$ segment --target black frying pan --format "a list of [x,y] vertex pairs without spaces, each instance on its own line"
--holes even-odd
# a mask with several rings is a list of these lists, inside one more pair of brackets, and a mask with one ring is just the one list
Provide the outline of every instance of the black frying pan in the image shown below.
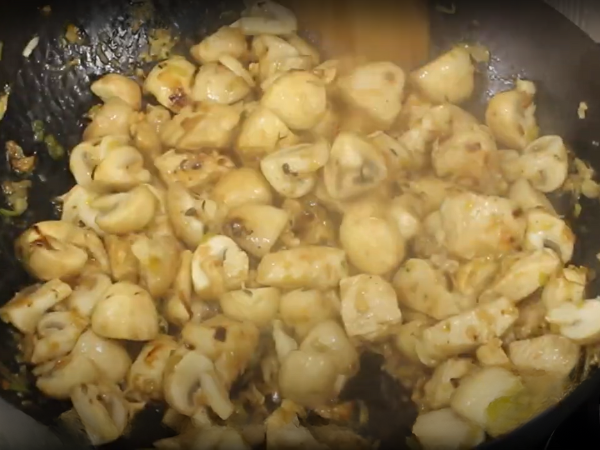
[[[243,7],[242,1],[153,0],[153,12],[138,30],[132,31],[132,4],[139,13],[139,1],[123,2],[118,0],[66,1],[21,0],[0,3],[0,40],[5,44],[0,67],[0,86],[10,82],[12,89],[7,116],[0,123],[0,149],[10,138],[20,143],[28,153],[36,152],[39,160],[33,181],[28,212],[17,219],[5,220],[0,227],[0,301],[5,302],[19,289],[31,282],[14,255],[13,244],[15,237],[32,223],[57,217],[53,199],[68,190],[73,184],[66,159],[54,162],[43,145],[33,141],[32,122],[39,119],[66,149],[71,149],[79,142],[83,125],[81,118],[95,101],[89,90],[90,81],[107,72],[131,73],[136,68],[150,28],[165,25],[182,35],[182,51],[222,25],[232,22]],[[486,99],[491,93],[508,88],[516,74],[537,82],[538,117],[543,134],[561,134],[579,157],[600,168],[600,49],[583,32],[541,1],[482,1],[456,0],[456,14],[432,13],[432,29],[436,53],[459,41],[478,42],[490,48],[493,58],[489,71],[479,76],[479,93],[468,108],[480,116]],[[345,396],[364,400],[370,409],[370,422],[365,432],[382,440],[384,448],[404,448],[415,413],[402,389],[378,369],[380,362],[374,355],[365,355],[359,375],[349,383]],[[579,385],[555,407],[506,436],[484,445],[485,448],[530,448],[531,444],[547,434],[585,400],[596,394],[600,383],[600,372],[577,370],[573,375]],[[600,251],[600,241],[595,230],[600,230],[600,203],[582,200],[582,215],[571,223],[578,238],[574,260],[600,273],[596,256]],[[149,447],[154,440],[169,435],[169,431],[160,425],[161,411],[156,405],[150,405],[136,420],[131,434],[108,447],[118,449]],[[68,405],[46,399],[34,391],[20,396],[4,389],[0,395],[42,423],[56,427],[56,418]],[[14,339],[10,330],[3,323],[0,327],[0,362],[16,371]],[[59,44],[68,23],[78,26],[85,35],[86,45],[77,49]],[[34,35],[40,35],[40,43],[28,60],[21,55],[22,50]],[[577,118],[579,101],[587,101],[589,108],[585,121]],[[0,179],[12,178],[6,163],[0,165]],[[39,9],[49,3],[53,12],[47,17]],[[598,283],[591,283],[588,295],[598,294]],[[80,64],[64,68],[74,58],[80,58]]]

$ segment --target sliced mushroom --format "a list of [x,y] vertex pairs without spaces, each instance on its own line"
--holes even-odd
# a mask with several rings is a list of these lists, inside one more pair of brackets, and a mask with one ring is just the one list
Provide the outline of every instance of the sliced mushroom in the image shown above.
[[474,87],[474,76],[475,70],[469,52],[465,49],[461,47],[456,47],[445,53],[421,68],[411,73],[411,78],[418,90],[430,100],[435,103],[443,103],[447,102],[459,104],[468,99],[472,94]]
[[330,289],[336,287],[341,279],[347,276],[348,268],[344,251],[336,248],[316,246],[307,246],[268,254],[262,259],[257,269],[257,282],[264,285],[286,289],[297,289],[301,288],[318,289]]
[[112,278],[116,281],[127,281],[133,283],[137,283],[138,279],[138,262],[131,249],[131,237],[127,236],[107,235],[104,240],[110,264]]
[[412,428],[412,432],[417,438],[423,450],[435,450],[443,448],[474,448],[485,441],[485,432],[478,426],[462,418],[449,408],[422,413],[416,418]]
[[192,309],[192,285],[191,264],[193,253],[189,250],[184,250],[180,256],[179,266],[177,272],[171,291],[166,300],[163,307],[163,314],[167,321],[181,327],[185,325],[193,317],[194,313]]
[[600,340],[600,301],[596,299],[582,301],[578,303],[564,303],[549,310],[546,316],[546,320],[551,324],[557,326],[561,335],[580,345],[594,344]]
[[261,104],[272,111],[290,128],[294,130],[307,130],[313,128],[322,118],[325,114],[327,107],[326,91],[323,82],[310,72],[302,71],[294,71],[283,74],[272,83],[261,98]]
[[96,96],[100,97],[103,102],[107,102],[113,98],[118,98],[128,104],[132,108],[137,111],[141,110],[142,96],[140,86],[133,80],[119,74],[110,73],[104,76],[91,84],[90,89]]
[[367,192],[379,186],[388,176],[385,158],[373,144],[356,134],[348,132],[342,132],[337,137],[332,145],[329,159],[324,169],[324,181],[329,195],[335,199],[345,200]]
[[573,232],[565,222],[560,218],[543,210],[538,209],[534,209],[526,212],[527,227],[524,244],[524,250],[531,250],[542,249],[546,247],[550,248],[558,253],[563,263],[567,263],[571,260],[573,253],[575,241],[575,236]]
[[179,153],[174,150],[169,150],[154,161],[155,165],[159,172],[161,178],[167,186],[177,182],[182,183],[185,188],[191,190],[199,190],[217,181],[225,174],[231,171],[235,166],[231,159],[224,155],[219,154],[217,151],[205,151],[198,153]]
[[230,290],[240,289],[249,277],[249,257],[231,238],[221,235],[207,237],[195,250],[192,261],[192,279],[194,290],[201,299],[212,300],[217,300],[221,295]]
[[544,287],[541,297],[541,299],[547,311],[550,311],[566,303],[580,304],[584,299],[587,280],[587,275],[588,271],[585,267],[567,266],[550,278],[548,282]]
[[94,113],[92,122],[86,128],[83,133],[83,141],[92,141],[101,138],[110,136],[129,137],[129,129],[131,124],[135,117],[135,112],[131,105],[119,98],[111,98]]
[[274,152],[263,158],[260,164],[262,173],[273,188],[282,196],[290,198],[299,198],[310,192],[316,185],[317,171],[327,164],[329,156],[329,145],[325,139],[319,139],[314,144],[301,144]]
[[99,212],[96,218],[96,223],[100,229],[107,233],[121,235],[133,233],[141,231],[151,222],[155,215],[157,200],[152,191],[145,185],[140,185],[128,192],[105,195],[94,200],[91,206]]
[[269,205],[253,204],[247,204],[231,209],[225,218],[222,228],[224,234],[230,237],[244,250],[256,257],[261,258],[270,252],[282,233],[288,223],[289,217],[287,213],[283,210]]
[[132,244],[131,249],[139,264],[140,284],[145,287],[153,298],[160,298],[165,294],[171,286],[175,278],[179,264],[181,248],[177,240],[169,236],[157,236],[150,238],[142,235],[136,237]]
[[90,205],[98,198],[99,194],[88,190],[79,185],[75,185],[70,191],[61,198],[62,202],[62,209],[61,220],[76,225],[83,223],[83,225],[95,231],[100,237],[105,234],[96,223],[96,218],[99,212]]
[[92,383],[100,379],[100,374],[95,364],[87,357],[77,354],[71,354],[66,357],[37,366],[32,372],[37,378],[36,383],[36,387],[45,395],[52,398],[62,400],[68,400],[73,389],[80,385],[88,383]]
[[282,294],[279,306],[279,315],[286,326],[290,327],[299,338],[304,338],[316,325],[329,319],[334,319],[338,314],[337,309],[326,293],[315,289],[306,289],[302,288]]
[[347,104],[368,114],[382,129],[388,129],[393,123],[400,112],[402,105],[402,99],[405,81],[405,75],[401,68],[390,62],[371,62],[356,68],[350,73],[338,79],[337,86],[343,99]]
[[127,350],[118,342],[98,336],[91,330],[87,330],[79,337],[71,355],[78,355],[86,357],[93,362],[102,378],[111,382],[118,383],[122,382],[125,378],[131,366],[132,362]]
[[215,185],[211,193],[211,198],[218,204],[229,210],[244,205],[251,204],[259,204],[268,205],[272,204],[273,198],[272,192],[269,184],[260,172],[252,168],[242,167],[244,168],[235,169],[224,175]]
[[227,292],[219,298],[221,307],[224,314],[234,319],[241,321],[248,321],[253,323],[259,327],[265,327],[271,324],[277,314],[279,307],[280,291],[275,288],[265,287],[267,288],[245,289]]
[[79,279],[71,294],[67,299],[66,303],[69,309],[82,317],[89,318],[96,305],[103,297],[105,293],[112,284],[110,277],[102,273],[93,272],[83,274]]
[[227,55],[237,59],[242,59],[246,56],[247,50],[247,44],[245,34],[239,29],[226,26],[221,28],[216,32],[203,39],[199,44],[191,47],[190,52],[191,56],[199,63],[205,64],[218,61],[222,56]]
[[368,341],[376,341],[393,333],[394,327],[402,322],[402,315],[398,305],[396,294],[391,284],[380,277],[363,274],[340,280],[341,315],[346,331],[350,337],[358,337]]
[[525,212],[535,209],[541,209],[553,215],[557,215],[557,214],[552,204],[544,194],[533,187],[529,181],[523,178],[520,178],[512,184],[508,193],[508,197],[512,200]]
[[127,396],[136,400],[156,400],[158,401],[163,399],[163,375],[169,359],[178,346],[175,339],[167,335],[159,335],[153,340],[147,343],[142,349],[140,353],[132,365],[127,377]]
[[42,363],[65,356],[72,350],[81,334],[88,325],[88,321],[84,318],[79,316],[75,312],[66,311],[64,312],[50,312],[40,319],[37,325],[33,353],[29,361],[33,364],[38,364]]
[[129,406],[120,390],[116,385],[104,384],[85,384],[75,387],[70,397],[74,408],[80,418],[92,445],[96,446],[109,443],[116,440],[124,433],[129,421]]
[[191,98],[196,102],[212,102],[227,105],[235,103],[243,99],[250,93],[251,89],[250,85],[241,77],[236,74],[231,70],[223,65],[218,63],[207,63],[201,67],[195,77],[194,84],[192,89]]
[[49,310],[64,300],[71,294],[72,290],[69,285],[57,279],[53,279],[43,284],[31,286],[19,292],[7,303],[0,308],[0,318],[5,322],[9,323],[23,333],[28,334],[34,333],[39,322],[44,314]]
[[522,150],[529,144],[538,137],[538,128],[535,117],[536,106],[534,102],[534,96],[536,92],[535,85],[531,82],[519,80],[515,89],[496,94],[489,100],[486,112],[486,122],[497,141],[511,149]]
[[153,95],[159,103],[172,111],[176,113],[186,106],[190,104],[191,100],[190,95],[193,78],[196,71],[196,67],[181,56],[174,56],[161,62],[154,67],[147,76],[144,85],[144,91]]
[[544,136],[532,142],[524,149],[523,153],[519,159],[519,164],[521,176],[529,180],[533,187],[544,193],[552,192],[560,188],[564,183],[568,174],[568,152],[562,139],[558,136]]
[[91,317],[92,328],[96,334],[103,337],[115,339],[121,339],[137,341],[146,341],[155,338],[159,331],[158,318],[156,307],[149,293],[139,286],[128,282],[117,282],[107,290],[103,299],[96,306]]
[[212,103],[204,103],[194,108],[189,107],[182,109],[180,113],[174,116],[171,121],[165,124],[160,135],[161,140],[165,146],[182,151],[197,151],[203,149],[224,149],[229,147],[233,137],[233,133],[240,120],[242,110],[241,105],[228,105]]

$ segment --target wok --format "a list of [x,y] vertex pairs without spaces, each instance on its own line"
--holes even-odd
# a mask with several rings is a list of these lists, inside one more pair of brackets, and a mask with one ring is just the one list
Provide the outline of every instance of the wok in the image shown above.
[[[43,144],[33,141],[32,121],[39,119],[67,150],[79,143],[83,125],[81,117],[96,102],[89,90],[90,81],[108,72],[132,73],[146,44],[149,30],[163,26],[171,28],[182,36],[182,49],[223,25],[232,22],[243,7],[242,1],[156,0],[149,2],[109,0],[83,1],[20,0],[20,2],[0,2],[0,40],[5,44],[0,65],[0,85],[10,84],[12,88],[7,114],[0,124],[0,144],[2,149],[7,140],[17,140],[29,154],[35,151],[39,158],[30,193],[30,208],[20,217],[4,221],[0,227],[0,301],[5,302],[19,289],[31,282],[14,255],[13,242],[18,234],[34,222],[56,217],[54,198],[68,190],[74,182],[68,170],[68,159],[52,160]],[[434,52],[439,52],[460,41],[477,42],[487,46],[493,55],[489,69],[478,75],[478,93],[467,108],[480,116],[486,99],[493,93],[508,88],[516,74],[535,81],[538,87],[538,118],[543,134],[560,134],[578,156],[600,170],[600,79],[600,49],[582,31],[542,2],[479,1],[457,0],[455,14],[443,14],[432,8],[432,27]],[[381,439],[383,448],[403,448],[416,414],[407,399],[411,396],[378,369],[380,361],[373,355],[365,355],[359,375],[352,380],[345,395],[364,400],[370,410],[370,420],[365,432]],[[600,373],[584,360],[573,376],[577,386],[557,405],[513,432],[482,447],[488,448],[527,448],[546,435],[577,407],[596,393],[600,382]],[[578,237],[574,263],[586,265],[599,274],[597,255],[600,251],[600,203],[583,199],[581,216],[570,221]],[[19,395],[3,387],[0,396],[39,421],[60,431],[56,419],[66,405],[42,397],[35,389]],[[150,404],[137,418],[128,436],[108,446],[115,449],[148,447],[154,440],[168,435],[168,430],[160,425],[160,408]],[[8,326],[1,324],[0,360],[9,370],[16,371],[14,338]],[[85,44],[75,47],[60,42],[67,24],[74,24],[84,33]],[[22,55],[23,49],[34,35],[39,35],[40,43],[28,59]],[[580,101],[587,101],[589,108],[585,121],[578,118],[577,109]],[[0,165],[0,180],[13,178],[7,163]],[[598,295],[598,282],[590,284],[588,296]],[[48,3],[52,13],[46,16],[39,9]],[[67,448],[74,448],[76,443],[70,441]]]

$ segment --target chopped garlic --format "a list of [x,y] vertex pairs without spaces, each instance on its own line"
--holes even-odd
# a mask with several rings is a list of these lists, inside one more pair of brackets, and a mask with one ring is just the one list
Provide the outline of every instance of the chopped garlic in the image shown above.
[[39,37],[35,35],[29,42],[24,49],[22,53],[22,55],[26,58],[30,56],[35,49],[39,43]]
[[586,113],[588,109],[588,106],[586,102],[580,102],[578,109],[578,115],[579,119],[585,119],[586,117]]

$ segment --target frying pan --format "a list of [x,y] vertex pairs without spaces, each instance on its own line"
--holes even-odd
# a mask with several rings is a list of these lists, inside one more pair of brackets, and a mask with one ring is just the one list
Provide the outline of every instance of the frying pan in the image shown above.
[[[33,141],[32,121],[39,119],[66,149],[72,149],[80,140],[83,124],[81,117],[96,102],[89,90],[89,83],[106,72],[132,73],[137,68],[151,28],[168,27],[181,36],[182,51],[222,25],[232,22],[243,8],[242,1],[224,0],[217,2],[186,0],[123,1],[115,0],[77,1],[21,0],[16,2],[0,2],[0,39],[4,44],[0,73],[0,85],[10,84],[12,88],[7,114],[0,124],[0,149],[8,139],[18,141],[28,154],[37,153],[38,161],[29,198],[31,207],[21,217],[4,221],[0,226],[0,301],[5,302],[18,290],[31,282],[14,255],[13,242],[17,235],[34,222],[57,217],[54,199],[75,184],[68,170],[68,159],[53,161],[44,145]],[[476,42],[487,46],[493,56],[489,68],[478,75],[478,91],[468,109],[481,117],[485,101],[495,92],[509,88],[516,75],[535,81],[538,87],[538,118],[543,134],[560,134],[577,156],[600,168],[600,49],[583,32],[541,1],[485,1],[463,0],[455,2],[456,14],[432,13],[433,53],[442,51],[457,42]],[[369,408],[369,422],[364,432],[382,440],[382,448],[403,448],[415,415],[408,393],[379,369],[381,361],[372,353],[363,356],[360,372],[349,384],[344,396],[363,400]],[[597,394],[600,383],[600,370],[578,370],[572,375],[577,385],[561,402],[513,432],[481,446],[486,449],[509,448],[527,448],[546,435],[585,400]],[[600,274],[596,256],[600,251],[600,203],[582,199],[582,215],[570,222],[578,238],[574,260]],[[39,421],[60,431],[56,417],[69,406],[45,398],[33,389],[26,394],[1,389],[0,396]],[[137,418],[128,436],[106,447],[112,449],[149,447],[153,440],[170,435],[160,424],[161,412],[158,405],[149,405]],[[2,324],[0,328],[0,363],[15,372],[15,339],[10,328]],[[67,24],[75,24],[83,33],[84,45],[73,46],[62,41]],[[34,35],[40,36],[39,44],[28,59],[22,55],[23,49]],[[577,108],[581,100],[589,104],[586,120],[578,119]],[[13,179],[6,163],[0,165],[0,180]],[[591,282],[587,296],[598,295],[598,282]],[[39,10],[46,5],[51,5],[51,14],[45,15]],[[69,441],[66,448],[74,448],[79,442]]]

